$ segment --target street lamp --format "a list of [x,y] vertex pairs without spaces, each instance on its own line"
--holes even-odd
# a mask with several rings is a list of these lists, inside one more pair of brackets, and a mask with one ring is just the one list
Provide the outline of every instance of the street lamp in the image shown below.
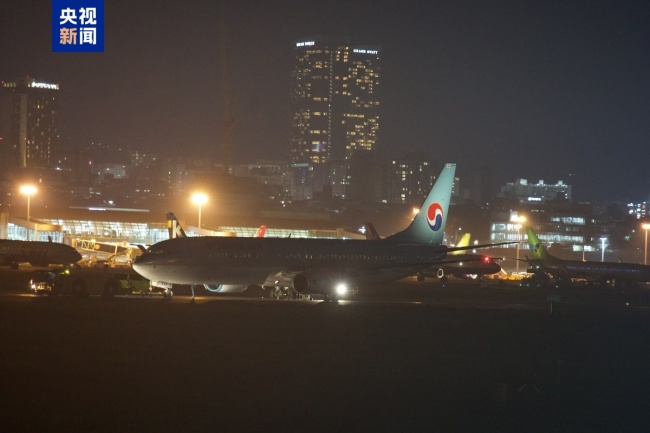
[[645,231],[645,239],[644,258],[644,265],[647,265],[648,242],[648,231],[650,228],[650,223],[644,223],[643,222],[642,227]]
[[29,241],[29,231],[30,211],[30,200],[31,196],[35,194],[37,192],[37,188],[35,186],[31,185],[23,185],[20,189],[21,193],[27,196],[27,215],[26,220],[27,240]]
[[516,257],[516,272],[518,275],[519,271],[519,267],[520,247],[520,231],[522,227],[522,224],[526,221],[526,217],[524,216],[515,216],[511,218],[511,222],[516,222],[517,224],[517,234]]
[[198,228],[200,233],[201,227],[201,213],[202,205],[206,203],[208,199],[208,198],[205,194],[201,193],[195,193],[192,197],[192,201],[196,204],[198,205]]

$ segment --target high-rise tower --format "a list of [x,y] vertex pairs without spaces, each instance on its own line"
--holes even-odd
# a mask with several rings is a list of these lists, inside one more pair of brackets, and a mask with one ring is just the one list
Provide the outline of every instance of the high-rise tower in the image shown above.
[[[335,195],[345,195],[345,187],[353,175],[349,171],[349,160],[357,152],[375,150],[378,136],[380,102],[378,92],[380,77],[380,52],[377,46],[356,46],[349,44],[348,39],[322,36],[297,40],[294,47],[294,67],[292,73],[293,84],[292,91],[293,115],[291,133],[291,161],[303,173],[315,173],[312,182],[308,179],[300,180],[301,185],[313,183],[313,190],[317,191],[327,184],[332,187]],[[304,165],[309,165],[312,169],[305,172]]]
[[58,95],[60,85],[42,82],[26,77],[10,82],[2,82],[0,89],[0,158],[4,164],[13,167],[46,167],[50,165],[52,149],[56,147],[57,137]]

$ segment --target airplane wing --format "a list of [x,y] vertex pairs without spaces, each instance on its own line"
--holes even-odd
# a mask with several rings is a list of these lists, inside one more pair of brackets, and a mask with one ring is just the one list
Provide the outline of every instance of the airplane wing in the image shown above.
[[508,242],[497,243],[491,244],[485,244],[469,246],[453,247],[448,247],[446,251],[448,252],[468,250],[472,249],[476,249],[487,248],[496,246],[507,245],[517,243],[516,241],[510,241]]

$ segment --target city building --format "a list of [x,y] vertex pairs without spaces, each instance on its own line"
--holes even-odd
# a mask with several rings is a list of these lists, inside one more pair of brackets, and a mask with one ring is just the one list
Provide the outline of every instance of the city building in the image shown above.
[[629,203],[627,205],[627,211],[628,215],[633,216],[636,220],[641,219],[650,216],[648,202],[643,201],[645,202]]
[[[297,41],[294,46],[294,65],[292,73],[292,93],[293,115],[291,130],[290,162],[295,166],[296,185],[303,185],[306,178],[312,184],[293,189],[305,197],[304,190],[322,191],[324,186],[330,186],[334,195],[345,197],[345,191],[350,182],[367,181],[363,173],[354,173],[350,171],[349,161],[356,152],[374,151],[378,140],[380,99],[378,94],[380,78],[380,47],[352,45],[344,38],[318,36]],[[312,165],[315,176],[305,177],[304,163]],[[345,172],[341,173],[341,161],[345,162],[344,166]]]
[[58,134],[57,127],[59,85],[36,80],[26,76],[13,81],[2,82],[0,89],[0,161],[5,166],[15,168],[38,168],[49,167],[52,162],[52,152],[56,147]]
[[435,162],[428,159],[425,155],[420,152],[416,153],[411,152],[404,155],[400,158],[391,159],[388,164],[386,177],[387,181],[386,189],[384,195],[384,202],[392,204],[405,204],[417,206],[422,202],[422,198],[426,196],[431,188],[440,169],[439,165]]
[[[562,245],[566,254],[573,252],[588,252],[597,250],[602,237],[609,237],[609,245],[616,240],[613,228],[609,226],[607,218],[596,214],[592,205],[587,203],[573,204],[566,201],[550,202],[543,203],[535,202],[524,204],[518,203],[513,199],[498,199],[491,205],[490,214],[490,242],[519,242],[520,247],[527,248],[526,227],[532,227],[540,239],[548,246],[555,244]],[[516,248],[518,244],[511,244],[508,248]],[[558,256],[564,255],[558,251]]]
[[543,203],[552,200],[564,200],[571,201],[571,186],[566,184],[561,179],[555,184],[547,184],[542,180],[535,184],[528,183],[527,179],[517,179],[514,183],[508,183],[502,187],[498,197],[515,198],[521,203]]

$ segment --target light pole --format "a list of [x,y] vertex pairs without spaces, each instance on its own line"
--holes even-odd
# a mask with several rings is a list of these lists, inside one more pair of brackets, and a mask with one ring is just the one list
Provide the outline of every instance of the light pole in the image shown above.
[[201,215],[202,205],[206,203],[208,199],[208,198],[205,194],[201,193],[195,193],[192,197],[192,201],[196,204],[198,205],[198,229],[200,233],[201,227]]
[[517,234],[516,257],[516,272],[518,275],[519,271],[519,267],[520,247],[520,232],[522,225],[526,220],[526,216],[514,216],[516,217],[512,217],[511,221],[517,223]]
[[645,238],[644,257],[644,265],[647,265],[648,242],[648,231],[650,228],[650,223],[644,223],[643,222],[642,227],[645,231]]
[[604,238],[600,238],[601,242],[601,262],[604,262],[604,258],[606,243],[606,238],[602,237]]
[[27,240],[29,241],[29,231],[30,211],[30,200],[31,196],[35,194],[37,192],[37,188],[35,186],[31,185],[23,185],[20,189],[21,193],[27,196],[27,215],[26,220]]

